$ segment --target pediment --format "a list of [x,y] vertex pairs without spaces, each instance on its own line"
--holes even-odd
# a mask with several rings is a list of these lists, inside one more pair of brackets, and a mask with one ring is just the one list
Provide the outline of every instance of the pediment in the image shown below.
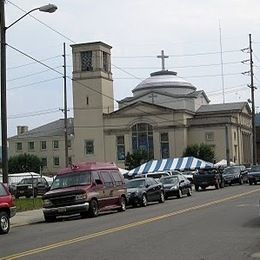
[[134,103],[124,107],[108,115],[110,117],[127,116],[125,115],[129,116],[133,115],[134,116],[149,115],[165,113],[170,113],[175,110],[173,109],[167,108],[159,105],[153,104],[147,102],[141,101]]

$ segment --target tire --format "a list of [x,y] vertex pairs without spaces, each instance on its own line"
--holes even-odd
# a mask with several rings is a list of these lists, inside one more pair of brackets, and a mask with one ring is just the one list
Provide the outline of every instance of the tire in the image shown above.
[[197,185],[195,185],[195,190],[198,191],[199,191],[199,186]]
[[50,216],[44,215],[44,218],[46,222],[52,222],[56,221],[56,216]]
[[229,186],[232,186],[232,183],[230,181]]
[[249,185],[252,185],[254,183],[251,181],[249,181]]
[[146,207],[147,205],[147,198],[145,194],[142,195],[141,206]]
[[119,211],[121,212],[126,211],[126,199],[123,195],[120,200],[120,206]]
[[163,192],[161,192],[160,196],[159,203],[164,203],[165,201],[165,197]]
[[9,232],[10,228],[10,221],[8,213],[4,212],[0,212],[0,234],[7,234]]
[[181,189],[178,190],[178,195],[177,196],[179,199],[182,198],[183,195]]
[[187,196],[191,196],[192,194],[192,189],[190,188],[188,188]]
[[97,217],[99,213],[98,210],[98,204],[96,200],[94,199],[93,198],[90,202],[89,206],[88,215],[91,217]]

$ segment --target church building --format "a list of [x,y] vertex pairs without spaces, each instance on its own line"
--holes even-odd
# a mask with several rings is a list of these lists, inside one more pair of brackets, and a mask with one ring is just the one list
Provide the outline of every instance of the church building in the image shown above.
[[[132,91],[133,95],[118,101],[119,109],[114,110],[114,104],[113,81],[111,69],[111,46],[101,42],[93,42],[72,45],[73,65],[73,96],[74,118],[68,119],[70,128],[69,143],[70,143],[69,156],[71,162],[92,161],[102,161],[115,162],[119,167],[124,168],[124,162],[127,152],[132,153],[139,149],[144,149],[155,159],[181,157],[184,151],[188,145],[206,143],[214,149],[216,162],[226,158],[227,151],[231,161],[239,164],[250,164],[252,155],[251,118],[251,111],[247,102],[239,102],[211,105],[206,93],[202,90],[198,90],[194,85],[178,76],[177,72],[165,70],[164,62],[166,57],[163,51],[160,57],[162,61],[162,70],[151,73],[149,77],[134,87]],[[10,156],[30,151],[44,160],[46,172],[54,172],[59,167],[64,167],[65,163],[64,144],[64,128],[59,132],[57,128],[58,121],[61,125],[63,120],[59,120],[29,131],[18,132],[16,136],[9,138],[9,146]],[[56,130],[55,135],[51,134],[52,124]],[[54,148],[54,141],[60,141],[58,147]],[[46,125],[48,130],[50,134],[46,134]],[[42,142],[46,144],[42,150]],[[33,150],[29,149],[33,142]]]

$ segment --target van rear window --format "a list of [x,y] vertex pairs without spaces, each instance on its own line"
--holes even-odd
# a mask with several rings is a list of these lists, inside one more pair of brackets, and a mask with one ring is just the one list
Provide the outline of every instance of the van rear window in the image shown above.
[[91,184],[91,173],[89,172],[82,172],[78,173],[70,173],[62,175],[57,175],[51,187],[51,190],[56,189],[58,189],[70,187],[83,185],[87,185]]

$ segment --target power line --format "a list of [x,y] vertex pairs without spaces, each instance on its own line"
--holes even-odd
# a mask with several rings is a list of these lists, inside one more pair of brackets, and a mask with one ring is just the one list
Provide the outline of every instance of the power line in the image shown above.
[[44,83],[56,80],[57,79],[63,78],[61,77],[54,77],[56,78],[46,79],[42,81],[34,82],[29,84],[21,85],[16,87],[8,88],[7,91],[10,91],[11,90],[23,88],[35,85]]
[[[12,70],[17,69],[23,67],[30,66],[28,65],[33,65],[39,62],[32,62],[30,63],[24,64],[16,66],[6,68],[8,69],[6,70]],[[43,62],[44,61],[52,60],[57,58],[59,57],[60,59],[60,56],[58,55],[56,56],[50,57],[45,59],[39,60]]]
[[[42,74],[49,71],[49,69],[47,70],[45,70],[37,72],[30,74],[29,74],[19,77],[7,80],[9,82],[10,82],[18,80],[23,79],[34,76]],[[54,69],[59,68],[63,66],[59,66]]]
[[[40,23],[56,33],[70,41],[70,42],[75,43],[73,40],[61,33],[52,27],[47,24],[43,22],[39,19],[30,14],[28,15]],[[12,2],[8,0],[6,0],[6,1],[20,10],[25,13],[26,13],[28,12],[17,5]]]

